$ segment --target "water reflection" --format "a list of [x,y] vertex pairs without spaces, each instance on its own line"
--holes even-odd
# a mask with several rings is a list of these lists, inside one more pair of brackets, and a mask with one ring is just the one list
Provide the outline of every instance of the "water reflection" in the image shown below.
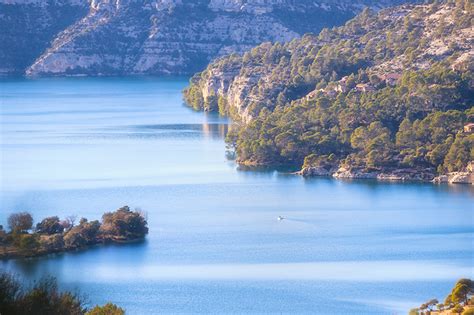
[[203,123],[202,126],[202,131],[205,137],[217,139],[225,139],[226,136],[229,130],[229,125],[227,124],[207,123]]
[[[130,128],[128,133],[123,133],[122,136],[144,138],[180,138],[184,137],[187,138],[191,137],[193,138],[200,137],[212,139],[224,139],[230,126],[226,123],[210,123],[204,122],[197,124],[165,124],[145,125],[133,126]],[[121,135],[115,130],[111,136],[114,137]]]
[[[29,258],[28,259],[0,260],[0,266],[11,269],[20,274],[26,279],[37,280],[45,276],[52,275],[65,277],[65,272],[64,268],[74,267],[76,262],[92,266],[105,264],[109,261],[114,261],[119,262],[123,266],[141,266],[146,260],[147,254],[148,240],[120,244],[106,244],[96,245],[88,248],[61,253],[51,254],[46,256]],[[81,275],[76,273],[77,281],[81,281]]]

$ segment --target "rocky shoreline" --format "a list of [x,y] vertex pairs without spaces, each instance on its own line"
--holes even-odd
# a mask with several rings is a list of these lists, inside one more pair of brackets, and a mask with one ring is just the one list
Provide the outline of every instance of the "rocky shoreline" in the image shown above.
[[96,243],[93,243],[79,247],[69,248],[63,248],[47,249],[43,248],[38,250],[32,251],[23,251],[13,246],[6,247],[4,248],[0,248],[0,260],[35,258],[45,256],[70,252],[78,252],[86,250],[94,247],[113,244],[127,244],[140,242],[144,241],[144,238],[137,238],[135,239],[110,239],[97,241]]
[[434,170],[429,168],[420,170],[410,169],[372,170],[368,170],[361,168],[339,167],[340,168],[330,167],[314,167],[312,166],[304,167],[295,174],[305,177],[331,177],[339,179],[371,179],[381,181],[406,181],[429,182],[437,184],[445,183],[454,184],[474,184],[474,173],[472,169],[473,162],[464,172],[454,172],[438,176]]
[[[474,185],[474,161],[471,161],[463,171],[457,172],[452,172],[439,175],[434,168],[414,169],[416,168],[395,168],[375,169],[369,170],[362,167],[356,167],[327,164],[320,166],[304,166],[298,171],[289,173],[307,178],[316,177],[330,177],[338,179],[361,179],[382,181],[405,182],[430,182],[436,184],[469,184]],[[280,169],[274,165],[263,164],[253,161],[241,160],[237,159],[236,162],[240,168],[245,170],[266,169]]]
[[438,176],[433,179],[432,182],[438,184],[442,183],[459,184],[470,184],[474,185],[474,173],[472,172],[453,172],[447,174]]

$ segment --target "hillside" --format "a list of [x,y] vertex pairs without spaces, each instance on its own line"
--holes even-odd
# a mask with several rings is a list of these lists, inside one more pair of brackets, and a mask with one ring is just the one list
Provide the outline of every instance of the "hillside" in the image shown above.
[[376,9],[403,2],[403,0],[358,0],[354,1],[316,0],[297,1],[292,0],[82,0],[39,1],[35,0],[0,0],[0,25],[2,29],[0,40],[4,44],[0,50],[0,73],[7,74],[46,75],[118,75],[151,74],[190,74],[203,69],[215,57],[234,52],[243,52],[265,41],[288,41],[310,31],[317,31],[325,27],[343,24],[366,6]]
[[332,175],[336,177],[431,180],[437,173],[464,172],[463,178],[454,181],[472,181],[472,174],[467,170],[469,162],[474,160],[474,136],[471,131],[464,132],[463,127],[474,120],[473,67],[474,48],[473,9],[470,0],[422,5],[405,5],[376,12],[366,10],[340,28],[325,29],[318,35],[308,35],[288,43],[264,43],[241,56],[231,55],[210,64],[206,70],[194,76],[185,94],[186,101],[195,108],[228,114],[238,121],[227,140],[235,146],[239,164],[269,166],[288,165],[302,167],[304,175]]
[[24,74],[25,69],[33,63],[37,57],[43,53],[57,34],[86,15],[89,9],[87,1],[79,0],[63,0],[51,1],[29,0],[0,0],[0,71],[0,75],[19,75]]

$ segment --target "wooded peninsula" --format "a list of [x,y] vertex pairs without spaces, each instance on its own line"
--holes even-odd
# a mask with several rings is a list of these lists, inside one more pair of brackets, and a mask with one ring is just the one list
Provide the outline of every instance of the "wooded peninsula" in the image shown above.
[[11,214],[8,219],[9,232],[0,225],[0,259],[28,257],[32,257],[86,248],[98,244],[127,242],[141,240],[148,234],[146,215],[140,211],[131,211],[127,205],[114,211],[103,214],[101,223],[97,220],[90,221],[82,217],[76,225],[76,216],[70,216],[63,220],[56,216],[47,217],[33,227],[33,216],[27,212],[23,212]]

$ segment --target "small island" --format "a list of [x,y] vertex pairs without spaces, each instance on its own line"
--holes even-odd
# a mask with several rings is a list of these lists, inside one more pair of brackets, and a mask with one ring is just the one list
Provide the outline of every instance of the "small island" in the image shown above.
[[470,279],[459,279],[449,295],[445,298],[444,303],[439,301],[436,299],[432,299],[421,305],[417,308],[410,310],[409,315],[446,315],[451,314],[474,315],[474,281]]
[[33,257],[87,248],[98,244],[130,242],[144,239],[148,232],[146,216],[142,211],[131,211],[127,205],[112,212],[105,213],[102,217],[102,223],[97,220],[90,221],[82,217],[76,225],[76,216],[70,216],[63,220],[56,216],[45,218],[33,228],[33,217],[29,212],[14,213],[8,217],[8,233],[0,224],[0,259]]

